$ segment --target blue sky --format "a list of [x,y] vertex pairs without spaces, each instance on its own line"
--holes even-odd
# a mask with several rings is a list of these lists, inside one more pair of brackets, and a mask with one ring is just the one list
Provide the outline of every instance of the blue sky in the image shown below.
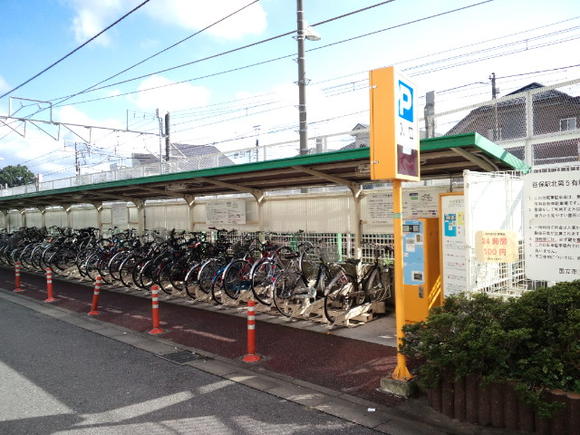
[[[469,98],[483,101],[490,96],[489,74],[510,75],[580,63],[578,48],[580,8],[576,0],[496,0],[470,8],[307,53],[307,76],[311,81],[308,97],[309,121],[334,120],[313,125],[311,131],[316,134],[348,130],[358,122],[367,122],[368,115],[363,111],[368,108],[368,92],[363,85],[369,69],[395,64],[408,71],[423,90],[443,90],[469,83],[476,83],[440,99],[442,107],[460,106]],[[175,141],[200,144],[218,142],[221,150],[248,147],[254,139],[247,138],[261,129],[263,142],[296,139],[296,64],[292,57],[239,71],[198,80],[152,92],[144,92],[83,104],[74,103],[188,80],[296,52],[296,41],[288,37],[204,62],[75,97],[53,111],[54,120],[124,127],[128,109],[133,129],[156,130],[152,115],[157,107],[172,114]],[[80,91],[164,48],[250,2],[246,0],[153,0],[95,41],[11,95],[48,101]],[[134,0],[0,0],[0,94],[12,88],[49,65],[141,2]],[[296,28],[295,0],[262,0],[234,17],[111,81],[127,79],[196,60]],[[478,0],[397,0],[382,6],[316,28],[322,39],[305,43],[309,49],[474,4]],[[71,152],[64,142],[74,140],[69,132],[56,142],[29,125],[25,139],[0,126],[0,165],[26,162],[36,172],[64,172],[71,167]],[[156,149],[156,139],[117,134],[95,135],[91,138],[104,156]],[[310,24],[376,3],[380,0],[304,0],[306,18]],[[498,82],[502,95],[534,80],[549,83],[580,76],[580,67]],[[529,37],[528,49],[544,43],[544,48],[521,51],[525,43],[506,45]],[[7,114],[8,97],[0,100],[0,114]],[[563,21],[568,21],[510,37],[504,36]],[[508,52],[514,53],[479,61],[474,60]],[[268,137],[266,132],[284,130]],[[433,55],[461,46],[465,48]],[[238,136],[246,139],[227,141]]]

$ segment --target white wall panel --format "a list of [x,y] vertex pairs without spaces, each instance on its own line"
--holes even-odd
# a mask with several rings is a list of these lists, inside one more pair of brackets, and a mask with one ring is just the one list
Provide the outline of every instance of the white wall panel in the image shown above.
[[166,210],[165,206],[159,206],[145,206],[145,228],[147,229],[166,228]]
[[169,204],[164,207],[166,209],[165,222],[165,227],[169,229],[173,228],[181,230],[188,230],[188,225],[187,218],[188,214],[187,205],[183,204],[177,204],[173,205]]
[[18,211],[8,212],[8,225],[10,230],[12,231],[17,229],[21,227],[22,225],[22,217]]
[[265,229],[266,231],[285,232],[294,232],[300,230],[306,230],[307,226],[307,208],[304,200],[280,200],[267,200],[263,206]]
[[72,228],[76,228],[97,227],[97,213],[96,209],[92,208],[73,208],[71,211],[71,222]]
[[42,216],[40,212],[39,211],[31,210],[27,210],[26,213],[26,226],[29,227],[35,227],[40,228],[42,225]]
[[55,210],[47,210],[45,214],[45,221],[46,227],[54,226],[65,227],[66,225],[66,213],[60,209]]
[[265,230],[270,231],[282,232],[303,230],[309,232],[353,232],[352,217],[353,200],[346,196],[313,196],[305,198],[296,197],[281,198],[267,200],[264,205],[264,214]]

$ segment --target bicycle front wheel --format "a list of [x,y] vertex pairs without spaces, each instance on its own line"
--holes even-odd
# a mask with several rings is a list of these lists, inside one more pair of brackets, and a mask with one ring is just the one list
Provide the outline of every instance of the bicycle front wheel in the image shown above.
[[380,302],[392,298],[392,276],[389,269],[377,268],[372,271],[364,285],[365,291],[369,302]]
[[241,259],[232,261],[224,272],[222,287],[226,294],[232,299],[237,300],[242,292],[250,289],[251,284],[250,275],[251,265],[248,261]]
[[341,315],[345,314],[355,305],[356,293],[356,278],[341,272],[334,277],[328,286],[328,292],[325,297],[324,302],[324,313],[325,317],[330,323],[334,323]]
[[271,306],[272,302],[273,289],[276,277],[277,268],[275,263],[273,261],[266,259],[261,259],[252,267],[251,274],[251,286],[252,292],[256,300],[262,304],[267,306]]
[[296,307],[303,304],[305,299],[309,297],[309,290],[302,281],[302,275],[296,270],[291,268],[283,271],[274,279],[273,287],[272,291],[273,295],[272,299],[275,307],[283,316],[292,318]]

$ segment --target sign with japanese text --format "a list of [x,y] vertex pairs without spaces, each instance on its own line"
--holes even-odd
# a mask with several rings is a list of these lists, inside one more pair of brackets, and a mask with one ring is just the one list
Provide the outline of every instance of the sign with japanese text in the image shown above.
[[580,166],[564,166],[526,174],[524,180],[526,275],[529,279],[551,281],[571,281],[580,279]]
[[[403,216],[406,218],[421,218],[438,217],[438,206],[439,194],[449,191],[447,186],[430,186],[428,187],[415,187],[403,188]],[[370,193],[365,196],[366,200],[365,209],[367,223],[373,224],[392,223],[392,191],[383,191]]]
[[441,268],[443,294],[447,296],[461,292],[466,291],[467,281],[466,242],[465,234],[464,207],[464,198],[463,194],[451,193],[440,195],[440,224]]
[[477,231],[475,234],[475,239],[476,261],[486,263],[511,263],[515,262],[519,259],[518,244],[518,237],[516,232],[512,231],[499,230],[497,231]]
[[377,180],[394,179],[409,181],[416,181],[420,179],[420,139],[418,123],[419,111],[417,107],[417,90],[414,83],[393,67],[388,67],[370,71],[370,139],[371,179]]
[[223,200],[211,201],[206,204],[206,215],[207,223],[213,225],[231,225],[235,224],[240,225],[246,224],[246,201],[242,199],[230,199],[228,200]]

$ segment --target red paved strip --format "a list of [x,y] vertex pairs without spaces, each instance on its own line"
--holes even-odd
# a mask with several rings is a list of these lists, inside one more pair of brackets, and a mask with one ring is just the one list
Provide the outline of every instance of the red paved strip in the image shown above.
[[[377,391],[381,378],[392,371],[396,364],[396,353],[394,348],[347,338],[307,331],[275,324],[257,321],[257,352],[269,358],[260,365],[267,369],[299,379],[364,398],[392,407],[402,400]],[[196,348],[234,359],[244,355],[246,342],[246,319],[225,314],[161,302],[160,311],[161,327],[169,331],[162,337],[180,344]],[[99,320],[122,326],[136,331],[145,332],[151,328],[151,300],[125,294],[101,290]],[[55,279],[54,290],[57,300],[54,304],[78,313],[87,313],[90,309],[92,288]],[[22,288],[26,290],[21,295],[41,301],[46,297],[46,284],[44,278],[22,272]],[[13,289],[14,279],[12,271],[0,269],[0,288]]]

